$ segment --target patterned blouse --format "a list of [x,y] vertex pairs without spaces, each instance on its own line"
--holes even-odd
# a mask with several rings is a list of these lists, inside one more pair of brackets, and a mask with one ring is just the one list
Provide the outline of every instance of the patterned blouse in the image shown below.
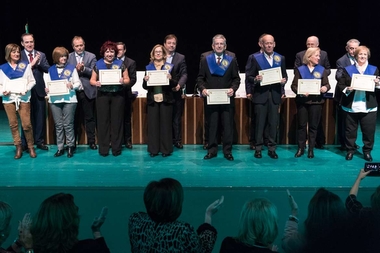
[[129,219],[129,235],[132,253],[186,253],[190,252],[199,253],[211,253],[214,247],[217,236],[217,232],[214,227],[207,223],[200,225],[196,232],[190,224],[180,221],[156,223],[149,217],[147,213],[141,212],[134,212]]

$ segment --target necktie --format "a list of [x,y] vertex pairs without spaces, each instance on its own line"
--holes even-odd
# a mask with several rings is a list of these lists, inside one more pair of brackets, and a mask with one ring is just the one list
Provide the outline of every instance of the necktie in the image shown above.
[[33,54],[31,53],[28,54],[30,62],[34,61],[33,60]]
[[220,63],[221,57],[217,57],[217,64],[220,65]]

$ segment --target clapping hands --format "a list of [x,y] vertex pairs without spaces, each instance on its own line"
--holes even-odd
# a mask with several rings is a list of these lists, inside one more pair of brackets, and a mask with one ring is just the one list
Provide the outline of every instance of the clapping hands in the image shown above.
[[211,224],[211,216],[217,212],[223,203],[224,201],[224,196],[221,196],[221,198],[216,200],[207,207],[205,215],[205,223],[207,223]]
[[94,218],[94,220],[91,226],[92,231],[95,232],[99,232],[100,230],[100,228],[103,224],[106,218],[106,216],[108,212],[108,207],[103,207],[99,216]]
[[33,248],[33,240],[30,230],[32,223],[31,215],[30,213],[26,213],[24,216],[22,221],[19,221],[18,232],[19,230],[19,237],[18,239],[25,249],[29,249]]

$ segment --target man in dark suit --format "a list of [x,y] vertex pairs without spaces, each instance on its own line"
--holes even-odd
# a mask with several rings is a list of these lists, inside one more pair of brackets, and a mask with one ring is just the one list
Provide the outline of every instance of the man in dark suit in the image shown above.
[[[338,140],[341,146],[340,148],[343,152],[347,150],[345,143],[345,132],[346,128],[345,123],[345,113],[341,107],[341,102],[342,92],[340,92],[338,85],[336,85],[334,95],[334,100],[335,106],[337,113],[336,112],[337,118],[336,117],[337,126],[337,130]],[[336,61],[336,66],[337,68],[335,77],[336,81],[339,81],[346,66],[355,64],[354,53],[356,49],[361,43],[356,39],[350,39],[346,44],[346,53]],[[359,149],[360,147],[355,143],[356,148]]]
[[[285,61],[285,57],[274,51],[275,45],[274,36],[267,34],[262,37],[262,46],[263,52],[258,54],[253,54],[248,57],[247,63],[245,68],[246,82],[246,88],[247,96],[251,97],[254,107],[255,131],[254,135],[255,151],[254,157],[258,158],[262,158],[262,147],[264,144],[264,132],[267,126],[268,130],[268,154],[271,158],[276,159],[279,157],[275,151],[276,149],[277,130],[279,122],[279,108],[283,94],[284,87],[287,81],[287,75]],[[280,67],[282,77],[281,80],[277,83],[262,85],[263,77],[258,71]]]
[[[33,128],[34,141],[38,148],[42,150],[48,150],[48,146],[45,145],[46,123],[46,100],[45,83],[43,77],[44,73],[47,73],[50,66],[47,60],[46,56],[43,52],[35,50],[35,43],[34,39],[33,34],[28,33],[24,33],[21,37],[21,43],[24,48],[21,53],[21,60],[23,61],[30,62],[35,80],[36,80],[36,85],[32,88],[31,93],[31,98],[30,102],[31,106],[31,120]],[[25,138],[23,131],[22,132],[22,142],[23,150],[28,150]]]
[[[325,136],[323,128],[322,117],[322,113],[321,116],[320,122],[318,126],[316,139],[315,148],[324,149],[325,141]],[[323,50],[320,51],[320,56],[319,65],[323,66],[327,72],[328,75],[332,74],[331,73],[331,68],[327,52]],[[314,36],[311,36],[307,38],[306,45],[307,48],[312,47],[319,47],[319,41],[318,37]],[[294,69],[295,69],[302,65],[302,60],[304,55],[306,51],[306,49],[297,53],[295,58]]]
[[90,80],[93,68],[96,63],[96,56],[92,53],[85,50],[85,42],[82,37],[78,36],[74,36],[72,40],[72,46],[74,51],[69,54],[68,63],[76,66],[77,71],[81,80],[82,86],[77,92],[78,105],[76,111],[75,127],[76,131],[76,136],[79,140],[81,132],[81,127],[82,123],[84,123],[87,136],[87,143],[90,149],[96,150],[97,148],[95,135],[96,127],[96,119],[95,117],[96,113],[95,102],[97,94],[97,87],[90,84]]
[[177,52],[176,53],[177,37],[173,34],[168,34],[164,39],[164,46],[168,53],[166,60],[166,62],[173,64],[173,68],[171,72],[172,80],[176,80],[178,82],[177,86],[172,89],[173,91],[175,101],[173,105],[172,127],[173,137],[173,142],[174,146],[180,149],[184,148],[183,147],[182,140],[182,118],[184,107],[184,100],[186,97],[185,88],[186,90],[187,74],[187,67],[185,59],[185,56]]
[[[204,132],[203,149],[206,150],[207,150],[208,146],[208,142],[209,136],[208,127],[209,125],[207,121],[206,115],[204,113]],[[201,62],[203,58],[210,54],[212,54],[215,52],[212,50],[205,52],[201,54],[200,58],[200,62]],[[225,49],[224,54],[233,57],[231,58],[236,58],[236,54],[230,51],[226,50]],[[219,128],[218,132],[222,132]],[[202,92],[201,95],[202,97]]]
[[[213,53],[206,55],[201,59],[199,71],[197,79],[197,86],[204,98],[205,117],[209,125],[206,130],[209,136],[208,143],[208,152],[204,159],[210,159],[217,156],[218,146],[217,134],[221,121],[222,134],[223,152],[226,159],[230,161],[234,160],[232,154],[233,132],[234,107],[235,103],[234,98],[236,90],[239,88],[240,82],[239,70],[236,58],[226,54],[225,51],[227,46],[225,36],[218,34],[213,37],[212,42]],[[212,94],[212,89],[227,89],[228,104],[209,104],[207,98]]]
[[137,79],[136,72],[136,62],[130,58],[126,56],[126,46],[124,42],[117,42],[116,44],[118,49],[117,56],[118,59],[123,61],[124,64],[128,70],[130,81],[129,85],[124,87],[125,104],[124,111],[124,134],[123,139],[125,147],[132,150],[132,122],[132,103],[135,98],[132,93],[132,88],[135,83]]

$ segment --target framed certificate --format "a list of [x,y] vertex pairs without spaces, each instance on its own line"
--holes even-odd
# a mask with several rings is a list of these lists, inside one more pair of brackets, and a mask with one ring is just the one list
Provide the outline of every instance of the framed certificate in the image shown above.
[[262,86],[268,85],[276,83],[280,83],[282,78],[281,68],[279,67],[274,67],[276,68],[272,68],[264,70],[260,70],[259,73],[263,78],[260,84]]
[[147,86],[162,86],[169,85],[168,72],[167,70],[155,70],[153,71],[147,71],[147,75],[149,76],[149,80],[147,82]]
[[321,86],[321,79],[299,79],[298,82],[297,94],[304,94],[308,93],[310,95],[319,95],[321,94],[320,90]]
[[19,93],[26,92],[27,90],[27,79],[23,78],[17,78],[15,79],[5,79],[4,82],[4,87],[3,89],[4,91],[8,91],[12,93]]
[[99,70],[99,81],[101,84],[102,85],[121,85],[120,81],[121,77],[121,69],[101,69],[103,70]]
[[209,105],[226,104],[230,104],[230,98],[227,94],[229,90],[230,89],[208,89],[209,96],[208,94],[207,99],[207,104]]
[[368,91],[372,91],[372,93],[375,89],[375,82],[376,76],[372,75],[353,74],[352,76],[351,83],[351,87],[355,90]]
[[49,90],[49,96],[65,95],[70,93],[69,89],[67,87],[67,80],[53,80],[55,81],[50,81],[46,83],[46,86]]

